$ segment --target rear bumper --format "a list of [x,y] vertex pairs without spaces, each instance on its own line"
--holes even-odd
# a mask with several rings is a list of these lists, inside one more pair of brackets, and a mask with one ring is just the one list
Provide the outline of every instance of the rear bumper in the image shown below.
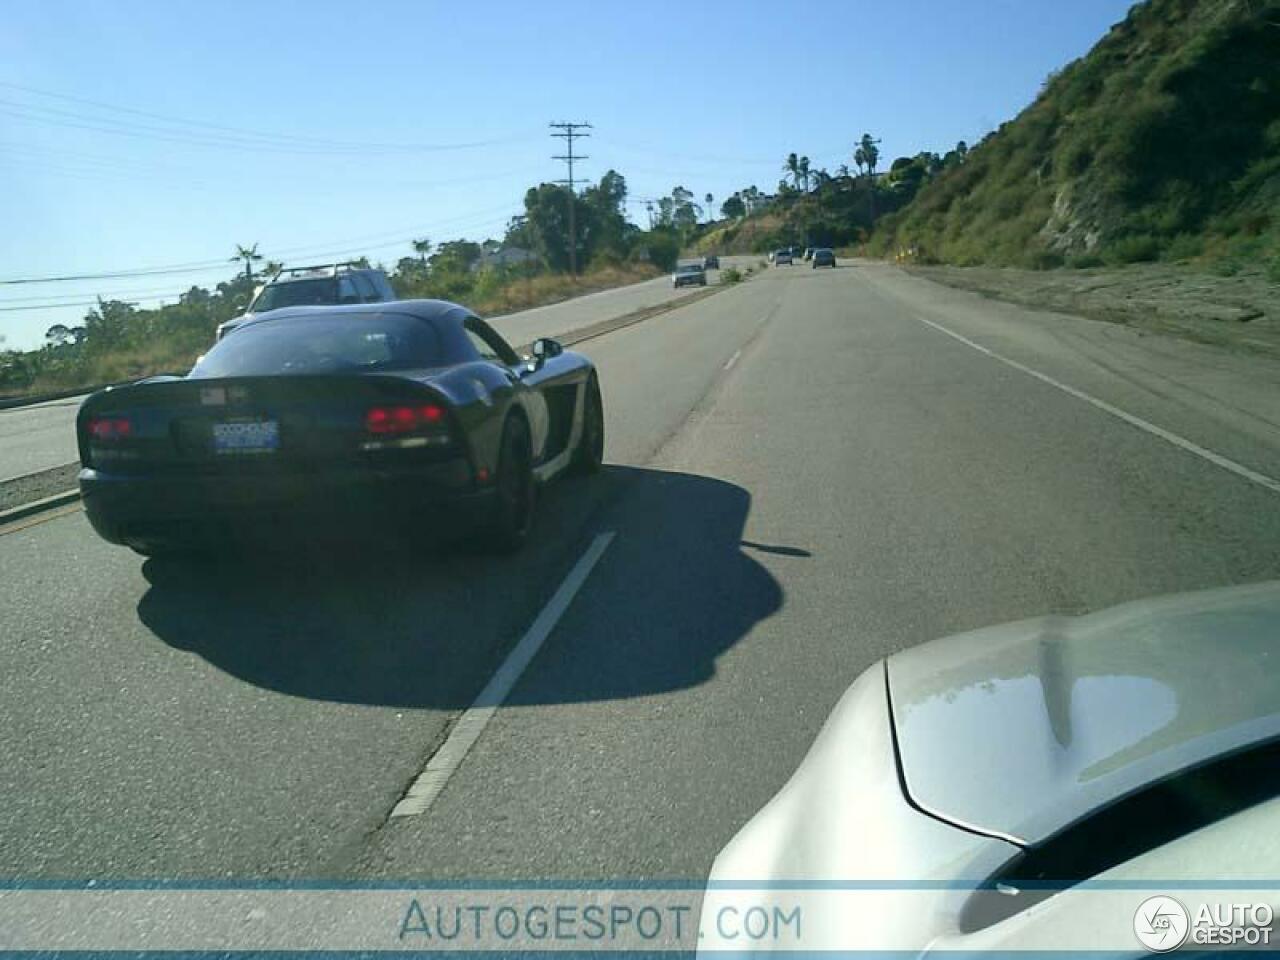
[[302,535],[414,529],[420,523],[442,527],[479,518],[490,502],[493,488],[475,488],[467,462],[460,459],[392,471],[354,468],[334,469],[305,474],[260,475],[130,476],[83,468],[78,478],[85,512],[97,533],[109,542],[136,545],[210,540],[229,535],[239,538],[257,533]]

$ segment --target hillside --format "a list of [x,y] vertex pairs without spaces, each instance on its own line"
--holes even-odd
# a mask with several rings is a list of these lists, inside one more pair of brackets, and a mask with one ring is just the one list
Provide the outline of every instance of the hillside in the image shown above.
[[1050,77],[1035,102],[968,152],[966,160],[927,182],[909,205],[878,222],[870,251],[888,256],[914,247],[917,260],[965,265],[1086,266],[1162,259],[1210,262],[1229,273],[1246,263],[1264,264],[1271,279],[1280,280],[1280,3],[1275,0],[1150,0],[1137,6],[1086,55]]
[[776,239],[787,227],[783,217],[775,213],[764,213],[723,224],[715,224],[692,241],[687,252],[694,254],[716,253],[728,255],[758,253],[777,245]]

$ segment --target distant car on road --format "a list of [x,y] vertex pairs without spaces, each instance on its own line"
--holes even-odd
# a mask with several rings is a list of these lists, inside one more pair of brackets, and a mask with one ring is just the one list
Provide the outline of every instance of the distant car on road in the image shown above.
[[[844,914],[805,934],[806,951],[912,949],[939,943],[938,956],[1018,952],[1134,913],[1136,890],[1244,873],[1255,842],[1280,832],[1280,672],[1272,668],[1280,626],[1280,581],[1138,601],[1079,617],[1051,616],[969,632],[907,648],[868,668],[844,694],[791,779],[718,855],[710,874],[702,918],[719,916],[724,901],[742,903],[742,886],[772,891],[751,909],[797,909],[798,889],[829,890],[832,878],[871,878],[883,888],[867,909]],[[699,957],[736,946],[705,922]],[[1092,886],[1089,895],[1070,896],[1077,883]]]
[[703,270],[720,269],[720,262],[717,255],[712,254],[704,257],[703,262]]
[[515,549],[529,536],[537,486],[570,469],[594,473],[601,465],[605,432],[599,383],[592,361],[547,338],[533,342],[531,357],[521,358],[493,329],[465,307],[443,301],[414,300],[385,304],[283,308],[248,319],[234,334],[214,344],[186,377],[164,376],[94,393],[83,402],[77,414],[81,498],[91,524],[103,538],[149,556],[217,546],[227,534],[252,536],[292,529],[427,534],[461,520],[495,549]]
[[836,267],[836,261],[834,253],[830,248],[818,248],[812,251],[811,261],[811,267],[815,269],[822,266],[832,267]]
[[789,266],[793,264],[793,256],[790,249],[781,249],[774,252],[772,258],[775,266],[785,265]]
[[673,288],[677,288],[690,285],[705,286],[707,282],[705,269],[702,263],[687,263],[678,265],[675,272],[672,276],[672,282]]
[[375,268],[359,267],[354,262],[290,268],[281,271],[257,291],[244,314],[218,326],[215,337],[219,340],[250,317],[286,307],[352,304],[395,301],[395,292],[384,272]]

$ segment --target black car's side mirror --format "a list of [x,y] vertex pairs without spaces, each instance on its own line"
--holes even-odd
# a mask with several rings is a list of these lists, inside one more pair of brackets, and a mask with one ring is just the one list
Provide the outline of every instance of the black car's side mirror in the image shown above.
[[541,365],[547,360],[561,355],[564,348],[559,342],[551,338],[539,338],[533,342],[531,349],[535,363]]

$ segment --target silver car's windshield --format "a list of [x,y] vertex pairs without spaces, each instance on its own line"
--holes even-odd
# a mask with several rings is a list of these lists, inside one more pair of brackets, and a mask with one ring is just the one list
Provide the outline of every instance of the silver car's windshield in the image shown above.
[[334,277],[319,278],[289,281],[266,286],[253,305],[253,312],[260,313],[288,306],[300,306],[334,304],[337,300],[337,285]]

